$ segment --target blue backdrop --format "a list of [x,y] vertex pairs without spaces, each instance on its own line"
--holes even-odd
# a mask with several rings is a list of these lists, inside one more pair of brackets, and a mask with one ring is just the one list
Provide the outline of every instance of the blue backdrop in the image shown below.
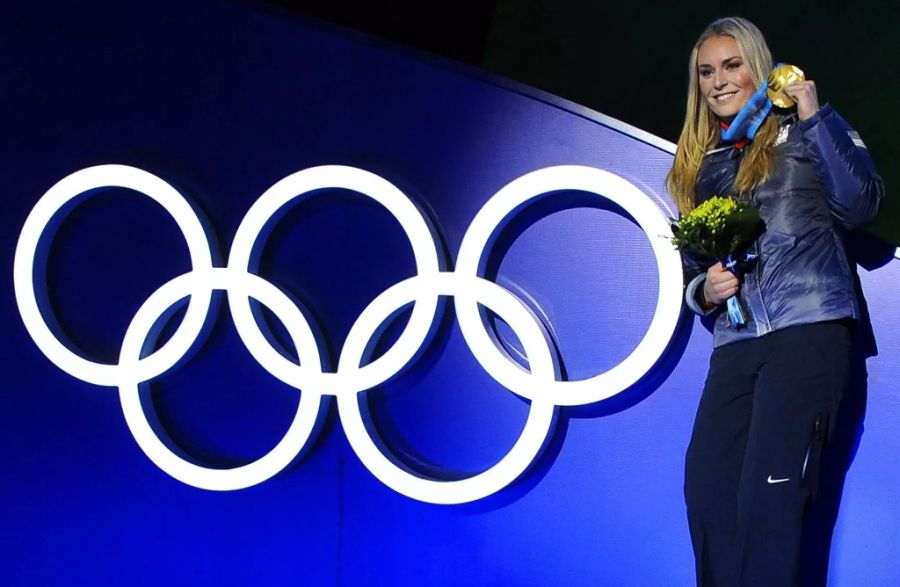
[[[429,216],[452,268],[464,233],[481,206],[504,185],[528,172],[554,165],[579,164],[610,171],[632,182],[666,211],[664,177],[672,158],[670,144],[575,105],[462,67],[385,45],[370,38],[233,2],[116,3],[89,1],[45,10],[26,2],[6,2],[0,10],[0,108],[4,114],[0,186],[6,202],[0,230],[3,379],[0,395],[0,572],[6,584],[615,585],[689,585],[694,578],[681,494],[682,462],[712,340],[696,320],[684,316],[667,352],[653,371],[621,395],[586,407],[561,408],[549,443],[533,467],[512,486],[476,503],[450,506],[417,502],[385,486],[364,468],[347,442],[334,405],[327,409],[316,444],[283,474],[251,488],[226,493],[196,489],[166,475],[143,454],[128,430],[115,388],[86,384],[56,368],[34,345],[17,310],[11,274],[17,239],[31,208],[54,183],[78,169],[109,162],[140,167],[173,184],[202,213],[221,264],[246,211],[268,187],[295,171],[326,164],[352,165],[376,173],[404,191]],[[566,191],[523,210],[499,237],[487,267],[488,276],[522,298],[554,334],[564,378],[583,379],[617,365],[635,347],[650,323],[659,283],[648,237],[621,208]],[[184,239],[169,214],[146,198],[122,189],[105,191],[75,206],[46,246],[46,295],[60,328],[86,358],[115,364],[125,331],[138,308],[161,284],[191,268]],[[449,312],[417,362],[393,382],[367,393],[372,420],[397,459],[426,474],[456,478],[486,469],[513,446],[530,406],[489,377],[474,358]],[[279,220],[260,255],[258,273],[310,308],[321,330],[322,352],[334,365],[353,322],[376,295],[416,272],[411,249],[398,223],[378,204],[347,190],[331,190],[290,209]],[[838,585],[881,585],[899,582],[900,522],[897,376],[900,264],[893,260],[874,271],[860,270],[881,352],[869,362],[869,393],[850,402],[866,425],[844,430],[842,457],[851,461],[833,539],[829,582]],[[174,443],[197,460],[230,468],[262,456],[285,433],[298,400],[296,390],[275,380],[245,351],[223,303],[205,343],[190,360],[153,382],[152,407]],[[520,341],[500,320],[496,337],[515,354]]]

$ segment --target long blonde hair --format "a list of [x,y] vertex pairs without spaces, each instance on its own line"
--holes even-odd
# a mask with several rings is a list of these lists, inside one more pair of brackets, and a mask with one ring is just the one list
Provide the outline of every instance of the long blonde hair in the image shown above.
[[[773,66],[771,54],[760,30],[748,20],[738,17],[727,17],[716,20],[706,27],[694,46],[689,59],[689,79],[685,122],[678,142],[674,163],[667,177],[667,186],[681,213],[685,214],[695,207],[694,185],[705,153],[717,144],[720,136],[719,120],[709,107],[699,88],[698,71],[698,55],[701,44],[708,39],[720,36],[729,36],[735,39],[743,60],[749,70],[751,78],[757,88],[766,83],[767,77]],[[773,143],[778,130],[777,118],[770,115],[757,132],[755,138],[748,146],[735,179],[734,190],[737,194],[745,193],[769,178],[773,162]]]

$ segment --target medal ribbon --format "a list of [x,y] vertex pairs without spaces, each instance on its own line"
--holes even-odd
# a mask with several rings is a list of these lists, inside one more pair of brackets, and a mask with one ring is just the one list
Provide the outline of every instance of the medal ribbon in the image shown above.
[[[732,255],[727,256],[722,261],[724,267],[733,274],[737,276],[745,270],[747,266],[758,259],[758,254],[751,250],[746,252],[738,258]],[[731,324],[734,328],[738,328],[745,327],[747,323],[747,317],[746,312],[741,305],[738,296],[734,295],[729,298],[726,302],[727,315]]]
[[763,84],[748,100],[735,117],[733,121],[725,128],[723,124],[721,139],[725,142],[736,142],[744,139],[752,140],[761,125],[771,110],[773,105],[767,94],[767,87]]

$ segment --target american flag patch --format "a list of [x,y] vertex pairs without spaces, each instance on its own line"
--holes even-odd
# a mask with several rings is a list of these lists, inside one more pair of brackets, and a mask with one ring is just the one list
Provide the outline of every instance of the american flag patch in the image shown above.
[[858,147],[865,149],[868,149],[864,143],[857,132],[853,131],[848,131],[848,134],[854,144]]

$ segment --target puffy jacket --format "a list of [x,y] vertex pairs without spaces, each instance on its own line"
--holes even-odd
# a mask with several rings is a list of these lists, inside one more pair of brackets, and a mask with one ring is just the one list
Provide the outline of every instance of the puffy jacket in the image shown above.
[[[714,328],[714,346],[721,346],[792,326],[831,320],[860,318],[860,305],[854,285],[855,268],[848,260],[844,242],[844,232],[873,220],[884,194],[883,184],[865,147],[859,137],[829,105],[825,105],[812,117],[800,122],[795,115],[782,117],[775,145],[775,162],[770,178],[749,194],[751,204],[758,209],[766,228],[755,244],[760,259],[743,277],[739,298],[749,317],[747,325],[738,329],[730,325],[723,305],[706,311],[698,303],[706,273],[701,273],[689,282],[686,293],[686,304],[699,315],[718,314]],[[701,202],[713,196],[730,194],[743,151],[733,146],[724,146],[708,152],[702,164],[695,188],[697,201]]]

